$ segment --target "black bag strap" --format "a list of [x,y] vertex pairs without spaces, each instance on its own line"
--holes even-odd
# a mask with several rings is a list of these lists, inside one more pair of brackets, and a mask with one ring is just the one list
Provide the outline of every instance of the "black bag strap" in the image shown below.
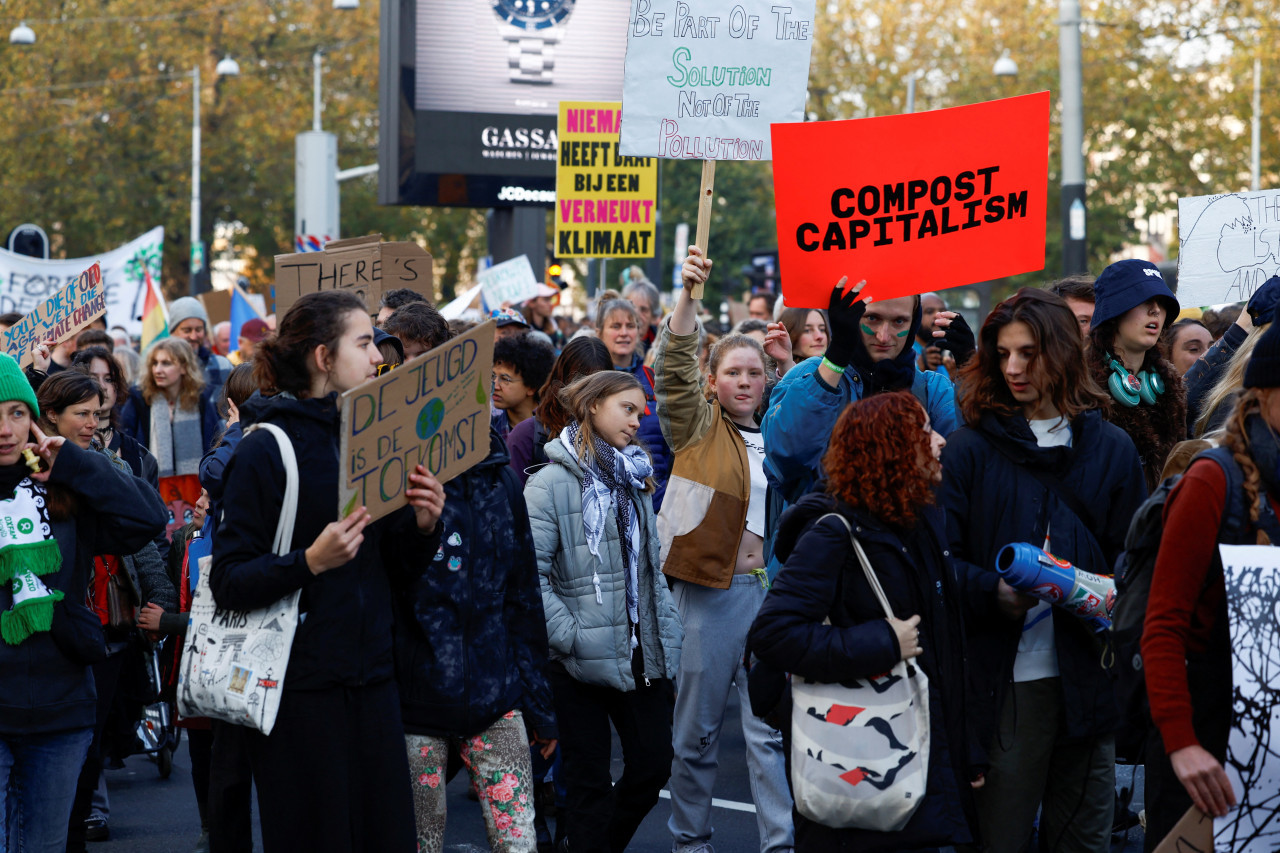
[[1232,541],[1250,528],[1263,530],[1274,544],[1280,544],[1280,523],[1271,507],[1265,483],[1259,483],[1258,496],[1258,520],[1256,525],[1251,525],[1248,518],[1249,512],[1243,489],[1243,473],[1229,448],[1219,446],[1202,451],[1195,458],[1209,458],[1222,468],[1226,481],[1226,491],[1227,497],[1219,530],[1218,541]]
[[1042,469],[1015,458],[1010,449],[980,430],[976,430],[989,444],[1014,465],[1030,474],[1068,507],[1092,534],[1097,528],[1097,522],[1093,514],[1079,497],[1055,476]]

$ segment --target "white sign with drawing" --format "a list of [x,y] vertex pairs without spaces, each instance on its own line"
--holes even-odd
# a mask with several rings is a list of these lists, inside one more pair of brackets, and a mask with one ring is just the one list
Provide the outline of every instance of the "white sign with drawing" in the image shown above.
[[1203,306],[1246,301],[1269,278],[1280,273],[1280,190],[1271,190],[1179,198],[1179,239],[1178,300],[1183,307]]
[[1232,655],[1232,718],[1225,769],[1239,803],[1226,817],[1214,820],[1214,850],[1218,853],[1268,853],[1280,847],[1280,826],[1276,821],[1276,803],[1280,796],[1280,746],[1275,736],[1280,723],[1280,590],[1280,549],[1269,545],[1220,546],[1228,608]]

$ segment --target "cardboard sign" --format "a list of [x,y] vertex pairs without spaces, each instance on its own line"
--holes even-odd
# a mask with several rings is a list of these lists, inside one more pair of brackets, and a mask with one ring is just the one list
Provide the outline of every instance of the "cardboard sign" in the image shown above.
[[1215,849],[1235,853],[1272,853],[1280,843],[1280,826],[1276,826],[1276,803],[1280,795],[1280,757],[1274,749],[1276,725],[1280,715],[1280,669],[1275,665],[1280,653],[1280,581],[1280,550],[1270,545],[1220,546],[1227,602],[1231,647],[1232,718],[1224,767],[1238,804],[1223,818],[1214,818]]
[[107,308],[100,265],[95,263],[55,294],[4,332],[3,349],[24,367],[32,363],[31,352],[35,345],[46,340],[61,343],[73,337],[93,321],[106,314]]
[[382,294],[389,289],[408,288],[425,296],[434,303],[433,268],[431,255],[413,242],[384,243],[377,234],[330,242],[322,252],[307,252],[275,256],[275,312],[280,319],[303,294],[325,290],[349,290],[361,298],[371,313],[377,312]]
[[515,305],[537,295],[538,281],[527,256],[521,255],[477,272],[476,281],[481,286],[486,305],[491,309],[495,309],[506,303]]
[[880,299],[906,296],[1040,269],[1044,266],[1050,97],[1043,93],[930,112],[854,120],[773,125],[774,177],[780,262],[785,300],[789,307],[827,308],[832,287],[845,275],[851,284],[866,279],[864,294]]
[[622,156],[619,151],[620,103],[561,102],[558,130],[559,150],[556,190],[556,257],[583,257],[647,258],[653,256],[657,189],[657,164],[653,158]]
[[1280,189],[1180,198],[1178,205],[1179,255],[1177,299],[1183,307],[1202,306],[1247,301],[1267,279],[1280,273]]
[[1206,815],[1193,805],[1155,849],[1154,853],[1211,853],[1213,849],[1213,819]]
[[624,72],[621,154],[675,159],[772,160],[769,124],[804,121],[815,5],[813,0],[632,0]]
[[201,302],[209,318],[208,329],[211,338],[213,329],[218,323],[230,321],[232,290],[226,289],[224,290],[212,290],[197,295],[197,299]]
[[344,467],[339,487],[339,514],[344,518],[358,506],[366,506],[374,521],[406,505],[407,477],[421,463],[442,482],[450,480],[486,457],[490,451],[489,430],[492,362],[496,325],[492,320],[376,378],[344,393],[341,398],[341,457]]

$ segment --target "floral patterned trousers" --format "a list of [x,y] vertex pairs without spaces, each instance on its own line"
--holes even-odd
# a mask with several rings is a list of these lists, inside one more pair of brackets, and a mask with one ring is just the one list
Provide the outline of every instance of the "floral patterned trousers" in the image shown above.
[[533,824],[534,806],[529,742],[521,713],[513,710],[501,717],[487,730],[470,738],[451,738],[406,734],[406,741],[412,781],[416,828],[420,853],[439,853],[443,850],[446,815],[445,776],[449,747],[456,744],[479,800],[485,821],[490,849],[496,853],[535,853],[536,835]]

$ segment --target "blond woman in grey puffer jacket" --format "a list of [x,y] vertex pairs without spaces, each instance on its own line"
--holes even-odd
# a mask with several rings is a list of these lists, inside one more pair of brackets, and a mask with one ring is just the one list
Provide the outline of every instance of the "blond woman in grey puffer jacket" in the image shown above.
[[[660,569],[658,536],[652,504],[652,468],[646,451],[634,440],[647,400],[638,382],[631,374],[611,370],[582,378],[560,392],[575,420],[545,448],[550,463],[530,477],[525,490],[540,577],[551,661],[548,674],[554,693],[567,792],[568,850],[622,852],[669,778],[672,757],[671,728],[674,693],[672,681],[678,670],[682,633],[679,617]],[[612,785],[610,725],[617,730],[626,762],[621,780]]]

